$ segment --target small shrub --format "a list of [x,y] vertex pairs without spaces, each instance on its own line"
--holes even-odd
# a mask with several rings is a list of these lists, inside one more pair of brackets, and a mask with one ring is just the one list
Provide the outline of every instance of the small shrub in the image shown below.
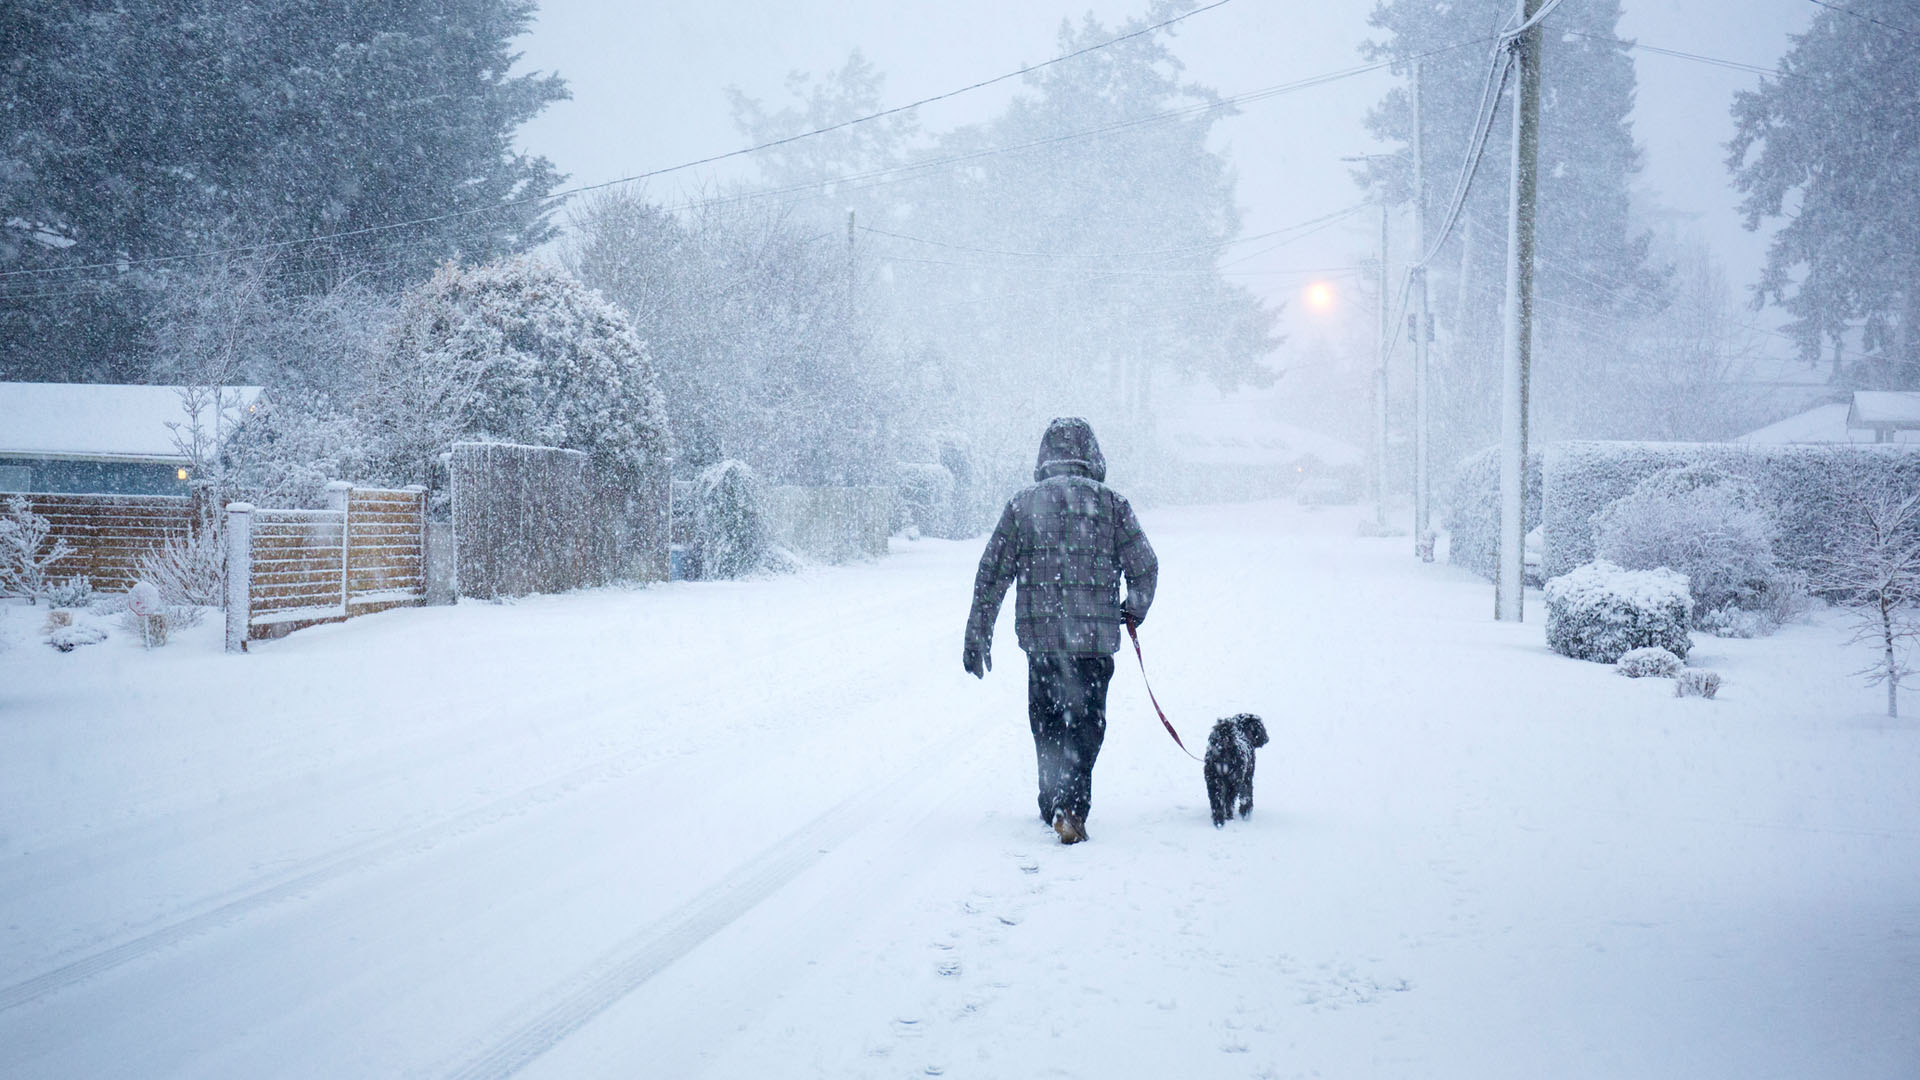
[[214,512],[188,534],[176,534],[141,560],[138,573],[141,582],[148,583],[158,591],[168,621],[177,627],[197,626],[204,616],[204,608],[223,608],[227,557],[226,535],[220,515]]
[[70,652],[78,646],[96,644],[106,639],[106,633],[94,626],[83,624],[71,624],[53,630],[48,636],[48,644],[60,652]]
[[694,539],[689,551],[693,557],[689,575],[708,580],[738,578],[763,567],[768,545],[766,519],[756,476],[745,463],[729,459],[706,468],[699,476],[694,513]]
[[1648,677],[1671,678],[1684,666],[1682,660],[1669,650],[1658,647],[1644,647],[1631,650],[1620,657],[1616,664],[1616,673],[1629,678],[1643,678]]
[[47,592],[49,606],[57,609],[86,608],[92,603],[94,592],[89,579],[83,575],[68,578],[65,582],[52,586]]
[[[1730,607],[1757,612],[1785,603],[1778,598],[1795,590],[1796,582],[1779,567],[1772,550],[1776,526],[1755,485],[1708,466],[1686,466],[1653,474],[1594,518],[1594,541],[1597,558],[1631,570],[1671,569],[1686,576],[1694,605],[1688,616],[1694,628],[1705,629],[1708,613]],[[1757,629],[1765,619],[1743,621]]]
[[1691,602],[1685,576],[1666,569],[1632,571],[1598,560],[1548,581],[1545,588],[1547,644],[1555,651],[1573,658],[1612,664],[1632,650],[1648,647],[1663,648],[1683,660],[1692,645],[1687,630]]
[[1683,669],[1677,674],[1674,697],[1696,696],[1706,699],[1713,699],[1722,683],[1721,676],[1716,672],[1705,669]]
[[34,605],[48,592],[51,566],[72,555],[72,548],[62,538],[50,538],[51,524],[46,517],[36,514],[23,496],[14,496],[7,499],[5,515],[0,515],[0,595],[24,596]]

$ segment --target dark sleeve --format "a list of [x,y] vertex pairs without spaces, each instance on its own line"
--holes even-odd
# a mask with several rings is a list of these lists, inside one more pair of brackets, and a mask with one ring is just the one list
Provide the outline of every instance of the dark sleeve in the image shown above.
[[1118,553],[1127,588],[1127,595],[1122,604],[1122,612],[1138,623],[1143,623],[1154,598],[1157,581],[1157,558],[1126,499],[1116,495]]
[[971,609],[967,625],[968,637],[977,636],[984,646],[990,645],[994,625],[1005,594],[1016,578],[1018,570],[1018,523],[1014,503],[1009,501],[981,557],[974,584]]

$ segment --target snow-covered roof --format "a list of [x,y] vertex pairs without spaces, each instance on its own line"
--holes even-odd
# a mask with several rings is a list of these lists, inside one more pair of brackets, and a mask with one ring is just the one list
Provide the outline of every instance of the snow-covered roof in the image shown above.
[[1874,429],[1920,429],[1920,393],[1892,391],[1855,391],[1846,421],[1850,427]]
[[[121,460],[183,461],[168,422],[186,427],[193,418],[183,403],[182,388],[177,386],[0,382],[0,455],[53,458],[91,458]],[[242,410],[251,409],[262,391],[258,386],[223,387],[221,395],[226,405],[226,424],[236,422]],[[202,427],[213,430],[213,407],[210,402],[200,407]]]
[[1160,419],[1160,442],[1175,458],[1192,464],[1277,467],[1295,465],[1310,457],[1328,466],[1354,466],[1363,462],[1362,452],[1344,441],[1277,419],[1279,404],[1276,391],[1244,391],[1226,396],[1204,383],[1184,392],[1166,411]]
[[[1871,443],[1876,440],[1873,428],[1850,426],[1851,403],[1842,402],[1821,405],[1740,436],[1733,441],[1740,443],[1766,445],[1820,443]],[[1920,442],[1920,432],[1895,432],[1892,437],[1895,442]]]

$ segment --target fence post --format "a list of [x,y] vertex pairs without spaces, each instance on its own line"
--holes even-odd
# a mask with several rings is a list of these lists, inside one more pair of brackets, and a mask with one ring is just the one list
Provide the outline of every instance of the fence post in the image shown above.
[[340,512],[342,530],[340,568],[341,577],[340,592],[341,617],[351,616],[349,605],[351,569],[350,564],[350,550],[351,546],[349,508],[352,486],[350,482],[338,480],[329,482],[326,486],[328,509]]
[[423,599],[428,596],[428,507],[429,489],[423,485],[408,485],[404,490],[418,494],[419,527],[418,531],[419,559],[418,565],[419,581],[419,591]]
[[228,551],[226,581],[226,652],[244,652],[250,632],[252,547],[251,529],[254,506],[243,501],[228,504]]

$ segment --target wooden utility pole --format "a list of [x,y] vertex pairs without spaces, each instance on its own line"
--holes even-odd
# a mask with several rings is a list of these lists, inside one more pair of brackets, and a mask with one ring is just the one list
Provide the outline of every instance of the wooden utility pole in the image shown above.
[[1429,510],[1429,363],[1433,324],[1428,302],[1427,259],[1428,232],[1426,222],[1426,182],[1423,143],[1423,117],[1421,93],[1422,65],[1417,59],[1413,64],[1411,93],[1413,120],[1412,146],[1414,162],[1414,225],[1417,262],[1410,273],[1415,305],[1409,330],[1414,354],[1414,544],[1416,556],[1430,562],[1433,557]]
[[1384,188],[1380,192],[1380,219],[1381,239],[1378,281],[1379,323],[1377,350],[1377,363],[1374,380],[1374,490],[1376,523],[1383,532],[1387,522],[1386,503],[1388,491],[1388,382],[1387,363],[1390,340],[1389,283],[1388,261],[1390,209]]
[[[1501,508],[1496,589],[1496,619],[1520,622],[1524,616],[1525,471],[1532,330],[1532,296],[1537,179],[1541,33],[1537,25],[1512,40],[1510,47],[1516,51],[1520,77],[1515,90],[1502,384]],[[1543,0],[1517,0],[1521,26],[1533,18]]]

